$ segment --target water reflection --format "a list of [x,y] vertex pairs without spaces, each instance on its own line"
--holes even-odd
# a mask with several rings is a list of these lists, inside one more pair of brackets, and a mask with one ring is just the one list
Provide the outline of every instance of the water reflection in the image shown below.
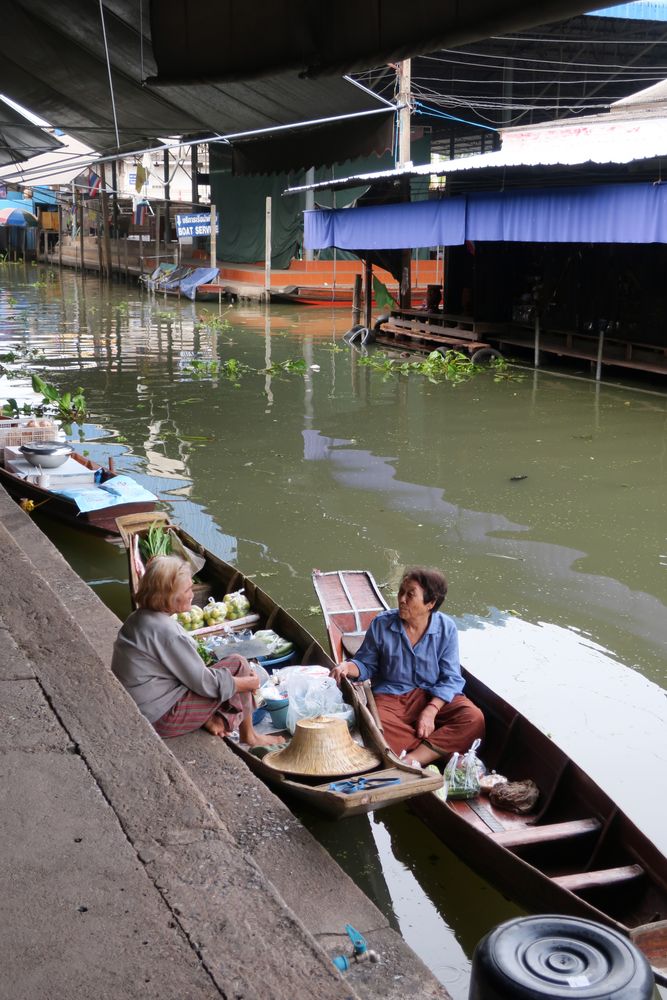
[[[390,597],[404,564],[422,562],[441,566],[451,579],[447,607],[460,623],[465,664],[557,739],[666,850],[655,803],[665,796],[666,585],[667,402],[662,394],[531,372],[520,382],[496,382],[486,375],[455,387],[415,377],[385,380],[340,345],[350,320],[347,311],[253,306],[224,307],[229,329],[202,326],[203,306],[60,273],[53,282],[41,268],[6,268],[0,292],[0,342],[45,351],[47,374],[63,390],[83,385],[91,410],[81,446],[97,459],[114,455],[118,469],[130,473],[165,501],[172,517],[209,548],[254,575],[320,639],[326,638],[309,579],[312,568],[369,568]],[[489,923],[516,912],[448,854],[420,824],[416,835],[407,815],[394,811],[348,826],[317,830],[460,999],[471,948]],[[77,570],[121,616],[127,613],[126,564],[122,551],[38,517]],[[187,371],[191,357],[246,363],[253,371],[239,379],[195,378]],[[306,374],[291,374],[270,366],[302,358]],[[22,399],[32,391],[26,380],[0,390]]]
[[303,808],[298,812],[306,825],[376,905],[445,986],[455,1000],[467,1000],[470,962],[476,944],[491,928],[524,912],[479,878],[411,815],[408,807],[397,806],[369,816],[354,817],[341,824],[333,825]]

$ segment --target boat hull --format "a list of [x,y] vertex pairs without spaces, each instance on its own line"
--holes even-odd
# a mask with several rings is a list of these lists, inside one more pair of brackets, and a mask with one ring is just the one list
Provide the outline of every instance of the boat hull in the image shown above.
[[[485,797],[445,801],[433,794],[416,798],[410,807],[449,848],[514,901],[536,912],[553,912],[595,920],[619,931],[633,940],[651,963],[656,980],[667,985],[667,860],[603,790],[550,739],[496,693],[464,669],[467,695],[484,713],[487,728],[481,756],[486,766],[513,781],[533,779],[541,792],[535,812],[525,816],[497,808]],[[364,571],[313,574],[313,582],[323,607],[332,653],[337,662],[350,657],[373,616],[388,607],[372,576]]]
[[133,514],[143,514],[155,511],[156,501],[146,501],[118,504],[104,509],[80,513],[74,501],[18,477],[0,466],[0,483],[11,497],[19,503],[23,500],[30,500],[43,513],[80,530],[103,537],[118,536],[117,517]]

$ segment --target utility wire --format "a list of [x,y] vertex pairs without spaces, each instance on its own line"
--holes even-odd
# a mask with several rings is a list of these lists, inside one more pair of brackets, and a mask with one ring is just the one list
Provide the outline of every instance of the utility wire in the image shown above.
[[116,140],[117,148],[120,149],[120,142],[114,94],[110,59],[105,26],[104,15],[103,0],[99,0],[100,13],[102,30],[107,66],[113,117]]
[[[456,61],[453,57],[462,55],[482,59],[510,59],[513,63],[520,62],[543,65],[577,66],[599,70],[600,62],[593,63],[543,58],[534,58],[509,54],[505,56],[495,53],[487,53],[456,49],[443,49],[438,51],[444,55],[429,55],[420,57],[427,61],[444,62]],[[623,70],[627,68],[627,64],[605,63],[603,69]],[[665,70],[665,64],[657,65],[642,66],[643,70],[655,70],[661,72]]]
[[638,45],[645,46],[649,44],[667,44],[667,40],[662,40],[655,42],[646,38],[639,39],[595,38],[588,38],[557,36],[548,34],[540,37],[526,36],[490,36],[490,40],[502,42],[506,41],[517,42],[535,42],[541,44],[551,43],[585,45],[595,44],[618,45]]

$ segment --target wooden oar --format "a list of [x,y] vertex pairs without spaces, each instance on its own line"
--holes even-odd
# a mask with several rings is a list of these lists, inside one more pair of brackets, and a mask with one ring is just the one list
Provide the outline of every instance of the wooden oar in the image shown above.
[[368,708],[378,729],[382,733],[384,732],[375,700],[369,681],[365,681],[363,685],[365,690]]

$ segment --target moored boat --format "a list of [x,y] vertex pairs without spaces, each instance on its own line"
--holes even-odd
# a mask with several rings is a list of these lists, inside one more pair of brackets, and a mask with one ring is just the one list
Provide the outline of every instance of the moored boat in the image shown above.
[[[540,793],[535,810],[524,815],[497,808],[486,796],[446,800],[433,794],[414,799],[413,810],[449,848],[512,899],[536,912],[561,913],[595,920],[617,929],[633,940],[651,963],[657,982],[667,983],[667,860],[600,787],[547,736],[489,688],[464,669],[466,693],[484,712],[487,732],[480,752],[486,766],[513,781],[533,779]],[[334,659],[339,662],[355,654],[373,617],[388,606],[371,574],[364,571],[321,573],[313,573],[314,585],[322,606]]]
[[0,483],[13,498],[29,512],[37,509],[78,529],[102,536],[117,535],[116,516],[149,512],[155,509],[157,498],[129,477],[117,474],[111,467],[105,467],[72,450],[63,466],[41,469],[26,462],[18,447],[6,444],[8,438],[6,432],[4,442],[0,439]]
[[[255,631],[270,629],[294,645],[296,664],[317,665],[332,669],[333,660],[301,624],[250,579],[233,566],[207,550],[180,527],[170,524],[167,515],[158,512],[144,516],[132,515],[118,518],[118,529],[127,549],[131,592],[135,594],[143,568],[138,544],[152,524],[164,527],[177,542],[176,552],[189,558],[196,573],[195,593],[197,602],[203,604],[211,597],[221,601],[228,594],[243,591],[250,604],[250,614],[236,620],[196,629],[192,633],[195,638],[218,635],[241,628]],[[364,773],[367,783],[360,783],[359,790],[342,791],[332,787],[333,780],[298,778],[267,765],[246,746],[231,738],[226,741],[255,774],[278,791],[307,802],[333,818],[340,818],[369,812],[425,793],[441,786],[442,782],[439,776],[417,770],[402,763],[387,746],[374,721],[371,695],[362,687],[344,683],[343,696],[354,709],[357,729],[363,745],[374,751],[380,760],[379,766]],[[368,779],[388,779],[389,784],[372,784]]]

